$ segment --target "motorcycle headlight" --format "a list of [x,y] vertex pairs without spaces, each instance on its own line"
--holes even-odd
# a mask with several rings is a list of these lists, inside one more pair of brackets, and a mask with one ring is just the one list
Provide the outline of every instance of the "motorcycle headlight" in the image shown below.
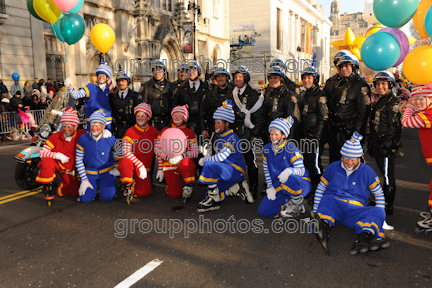
[[52,131],[50,125],[46,124],[41,127],[40,132],[41,137],[45,138],[46,140],[49,137]]

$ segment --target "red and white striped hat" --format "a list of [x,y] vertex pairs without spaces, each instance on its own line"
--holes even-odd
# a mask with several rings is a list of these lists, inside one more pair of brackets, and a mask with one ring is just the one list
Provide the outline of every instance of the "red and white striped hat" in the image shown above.
[[72,107],[68,107],[63,114],[60,121],[61,124],[67,124],[75,126],[78,126],[79,122],[79,120],[77,114],[73,109]]
[[184,118],[184,122],[187,122],[188,120],[189,115],[188,108],[189,108],[187,104],[186,104],[182,106],[178,106],[174,107],[171,113],[171,117],[172,116],[176,113],[180,113],[182,114]]
[[425,85],[416,85],[412,88],[411,92],[411,96],[414,97],[419,96],[428,97],[432,97],[432,89]]
[[147,114],[150,119],[152,118],[152,113],[151,106],[149,104],[145,103],[142,103],[138,105],[134,108],[134,115],[135,115],[139,112],[143,112]]

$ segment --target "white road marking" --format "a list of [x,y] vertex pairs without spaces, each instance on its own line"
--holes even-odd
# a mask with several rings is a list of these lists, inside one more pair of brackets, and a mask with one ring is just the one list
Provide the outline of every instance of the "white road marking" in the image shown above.
[[152,271],[161,264],[164,262],[157,259],[155,259],[150,262],[138,270],[130,276],[114,287],[115,288],[129,288],[145,276]]

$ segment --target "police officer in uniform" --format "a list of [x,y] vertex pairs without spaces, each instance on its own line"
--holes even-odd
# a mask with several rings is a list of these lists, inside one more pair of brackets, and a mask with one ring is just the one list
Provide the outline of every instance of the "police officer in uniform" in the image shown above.
[[368,154],[375,158],[378,167],[384,178],[384,185],[382,185],[385,198],[385,208],[387,215],[393,214],[393,204],[395,197],[396,188],[395,175],[395,164],[396,152],[400,144],[400,140],[402,132],[401,115],[399,111],[399,99],[392,90],[396,82],[392,73],[385,71],[380,71],[374,77],[373,82],[377,92],[380,96],[378,101],[373,107],[370,119],[370,135],[368,139]]
[[359,62],[356,56],[347,54],[341,57],[337,64],[342,78],[335,84],[333,94],[327,95],[328,99],[329,117],[329,145],[330,163],[340,160],[341,157],[340,150],[345,141],[350,139],[355,130],[364,136],[368,117],[369,117],[371,100],[369,87],[365,80],[356,73],[359,67]]
[[110,103],[113,119],[113,125],[112,131],[114,136],[118,139],[122,139],[127,129],[135,124],[135,120],[134,109],[138,104],[138,94],[134,91],[128,88],[128,87],[131,82],[130,76],[125,73],[116,77],[117,87],[110,95]]
[[180,69],[177,74],[178,79],[172,83],[174,86],[178,88],[179,86],[187,80],[187,73],[186,69],[187,65],[186,63],[182,63],[180,67]]
[[214,72],[217,84],[212,90],[208,90],[204,96],[200,106],[199,119],[199,130],[201,131],[201,135],[206,139],[208,139],[214,131],[213,118],[212,118],[214,113],[222,104],[226,99],[232,99],[232,93],[233,87],[228,84],[230,77],[230,72],[222,67],[215,67],[215,72]]
[[270,67],[277,66],[281,67],[284,71],[285,75],[283,82],[287,89],[299,96],[300,92],[300,88],[295,82],[288,78],[287,73],[287,67],[285,62],[281,59],[276,58],[271,62]]
[[158,60],[153,63],[152,68],[153,77],[145,83],[143,91],[143,103],[147,103],[151,105],[153,115],[151,125],[158,129],[160,131],[169,124],[170,118],[170,114],[172,109],[175,104],[173,100],[174,93],[175,89],[171,82],[165,79],[165,74],[167,70],[165,65],[162,61]]
[[259,140],[261,131],[265,128],[265,112],[263,103],[265,98],[248,84],[250,80],[250,74],[246,67],[240,65],[235,71],[233,75],[235,86],[233,90],[232,97],[233,107],[235,116],[234,127],[234,132],[247,144],[242,147],[244,159],[248,168],[248,172],[250,191],[255,200],[257,196],[258,182],[258,169],[253,148],[255,138]]
[[327,79],[327,80],[323,89],[323,91],[328,98],[330,96],[328,95],[333,95],[334,90],[336,87],[336,83],[338,83],[342,78],[339,68],[337,64],[341,57],[347,55],[352,55],[351,51],[345,50],[340,50],[335,54],[333,63],[337,70],[337,73],[331,77]]
[[319,83],[319,73],[312,67],[306,67],[301,75],[305,91],[301,92],[298,104],[301,115],[300,127],[299,132],[300,139],[313,140],[306,142],[308,146],[304,146],[302,150],[304,158],[304,164],[310,175],[312,184],[312,191],[314,192],[320,180],[323,169],[321,162],[321,156],[323,151],[324,145],[321,140],[325,128],[328,120],[328,114],[327,99],[324,93],[320,88]]
[[198,124],[199,120],[199,110],[201,102],[204,96],[208,89],[208,84],[205,82],[200,80],[199,77],[202,71],[201,67],[198,62],[194,61],[190,61],[186,67],[186,72],[190,80],[185,81],[179,86],[177,90],[176,95],[177,106],[182,106],[187,104],[189,108],[189,114],[188,127],[197,135],[201,135],[201,131]]
[[270,143],[267,128],[273,120],[280,117],[285,118],[292,116],[294,120],[294,124],[291,130],[289,138],[294,139],[298,129],[298,122],[300,119],[300,112],[297,103],[298,99],[296,94],[288,89],[283,83],[285,76],[285,71],[280,67],[275,65],[270,68],[268,75],[269,86],[270,88],[266,94],[264,101],[266,116],[266,124],[262,132],[264,142]]

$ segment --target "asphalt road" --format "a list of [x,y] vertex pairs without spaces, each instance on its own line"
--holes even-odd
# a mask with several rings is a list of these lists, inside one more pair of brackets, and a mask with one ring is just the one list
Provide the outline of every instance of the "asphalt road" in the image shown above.
[[[262,196],[253,204],[246,204],[236,197],[231,197],[221,205],[221,210],[200,214],[196,213],[196,205],[204,197],[204,188],[196,185],[192,199],[186,205],[179,199],[170,199],[164,192],[164,184],[158,184],[149,198],[135,199],[130,207],[120,195],[114,202],[104,203],[99,200],[89,204],[78,203],[72,198],[56,198],[49,209],[40,190],[13,195],[23,191],[14,183],[15,154],[25,147],[0,145],[0,287],[116,287],[169,287],[359,287],[409,287],[413,286],[432,287],[432,235],[414,234],[418,213],[426,208],[429,191],[428,185],[432,169],[425,164],[416,130],[405,129],[403,139],[405,156],[396,160],[397,193],[395,203],[395,213],[386,220],[396,229],[385,233],[391,244],[389,249],[353,256],[349,253],[356,236],[352,229],[339,226],[332,229],[330,239],[330,256],[325,255],[315,236],[304,231],[304,221],[282,223],[276,220],[259,218],[257,209]],[[370,157],[366,157],[368,163],[377,171],[376,164]],[[261,169],[260,184],[265,180]],[[134,279],[128,278],[137,271]]]

